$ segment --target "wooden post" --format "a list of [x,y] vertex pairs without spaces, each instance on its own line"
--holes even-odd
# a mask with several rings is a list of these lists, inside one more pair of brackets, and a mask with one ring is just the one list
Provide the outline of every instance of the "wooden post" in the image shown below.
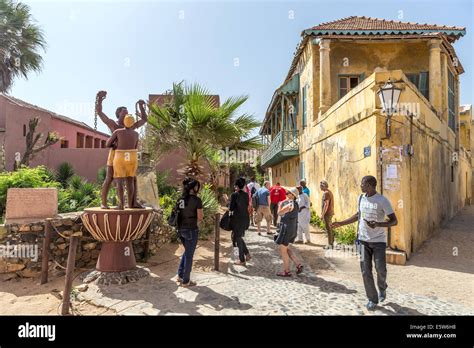
[[78,236],[71,236],[70,239],[69,249],[68,256],[66,272],[65,285],[63,295],[62,310],[61,315],[68,315],[69,313],[70,296],[72,285],[75,263],[76,253],[79,239]]
[[144,255],[143,257],[145,262],[148,258],[149,254],[150,241],[151,231],[151,224],[147,229],[145,238],[144,251]]
[[219,257],[220,237],[220,213],[216,213],[215,216],[215,231],[214,260],[214,270],[219,271]]
[[52,227],[52,223],[51,218],[47,218],[45,221],[44,236],[43,242],[42,257],[41,280],[40,284],[44,284],[48,282],[49,255],[49,251],[51,239]]

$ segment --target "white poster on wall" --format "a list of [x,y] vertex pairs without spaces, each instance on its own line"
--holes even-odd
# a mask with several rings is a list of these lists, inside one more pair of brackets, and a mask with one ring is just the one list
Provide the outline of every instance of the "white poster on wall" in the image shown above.
[[397,165],[395,164],[391,164],[387,166],[386,173],[386,178],[389,179],[396,179],[398,178]]

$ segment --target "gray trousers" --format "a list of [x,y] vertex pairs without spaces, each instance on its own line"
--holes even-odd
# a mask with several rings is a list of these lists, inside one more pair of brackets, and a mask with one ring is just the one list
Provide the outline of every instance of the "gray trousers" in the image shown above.
[[361,255],[360,265],[367,298],[374,303],[378,303],[378,293],[374,281],[372,270],[372,259],[374,260],[377,277],[377,286],[380,291],[385,291],[387,287],[386,279],[387,275],[386,262],[386,243],[376,242],[376,243],[360,241]]

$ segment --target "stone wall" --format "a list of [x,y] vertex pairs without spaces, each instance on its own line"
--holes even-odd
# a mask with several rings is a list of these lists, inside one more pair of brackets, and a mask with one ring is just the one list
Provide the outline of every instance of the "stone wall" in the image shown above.
[[[26,224],[11,224],[5,225],[5,233],[0,238],[0,274],[8,274],[2,277],[6,280],[17,276],[24,277],[36,277],[40,275],[45,225],[44,221]],[[102,243],[95,240],[83,226],[80,218],[81,212],[62,214],[52,221],[53,229],[50,246],[50,254],[49,271],[55,275],[64,275],[69,249],[69,239],[72,235],[80,238],[75,265],[76,269],[94,269]],[[149,249],[149,256],[153,255],[161,246],[172,241],[175,233],[163,220],[161,212],[155,212],[150,228]],[[133,242],[135,255],[138,262],[145,262],[145,251],[147,232],[141,238]],[[20,248],[27,248],[29,254],[24,254],[11,255],[13,246],[19,254]],[[11,248],[7,258],[3,257],[7,247]]]

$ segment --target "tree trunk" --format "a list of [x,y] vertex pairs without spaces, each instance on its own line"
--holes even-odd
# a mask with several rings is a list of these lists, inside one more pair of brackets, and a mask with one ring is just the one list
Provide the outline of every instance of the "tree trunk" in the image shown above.
[[[38,125],[41,120],[37,117],[29,120],[29,127],[28,132],[26,135],[26,148],[22,158],[19,166],[29,166],[31,158],[32,160],[35,154],[43,150],[59,141],[59,137],[53,136],[51,132],[48,132],[47,138],[45,140],[44,144],[40,146],[36,146],[37,142],[43,137],[42,133],[35,134]],[[14,168],[16,171],[18,168],[16,162]]]

